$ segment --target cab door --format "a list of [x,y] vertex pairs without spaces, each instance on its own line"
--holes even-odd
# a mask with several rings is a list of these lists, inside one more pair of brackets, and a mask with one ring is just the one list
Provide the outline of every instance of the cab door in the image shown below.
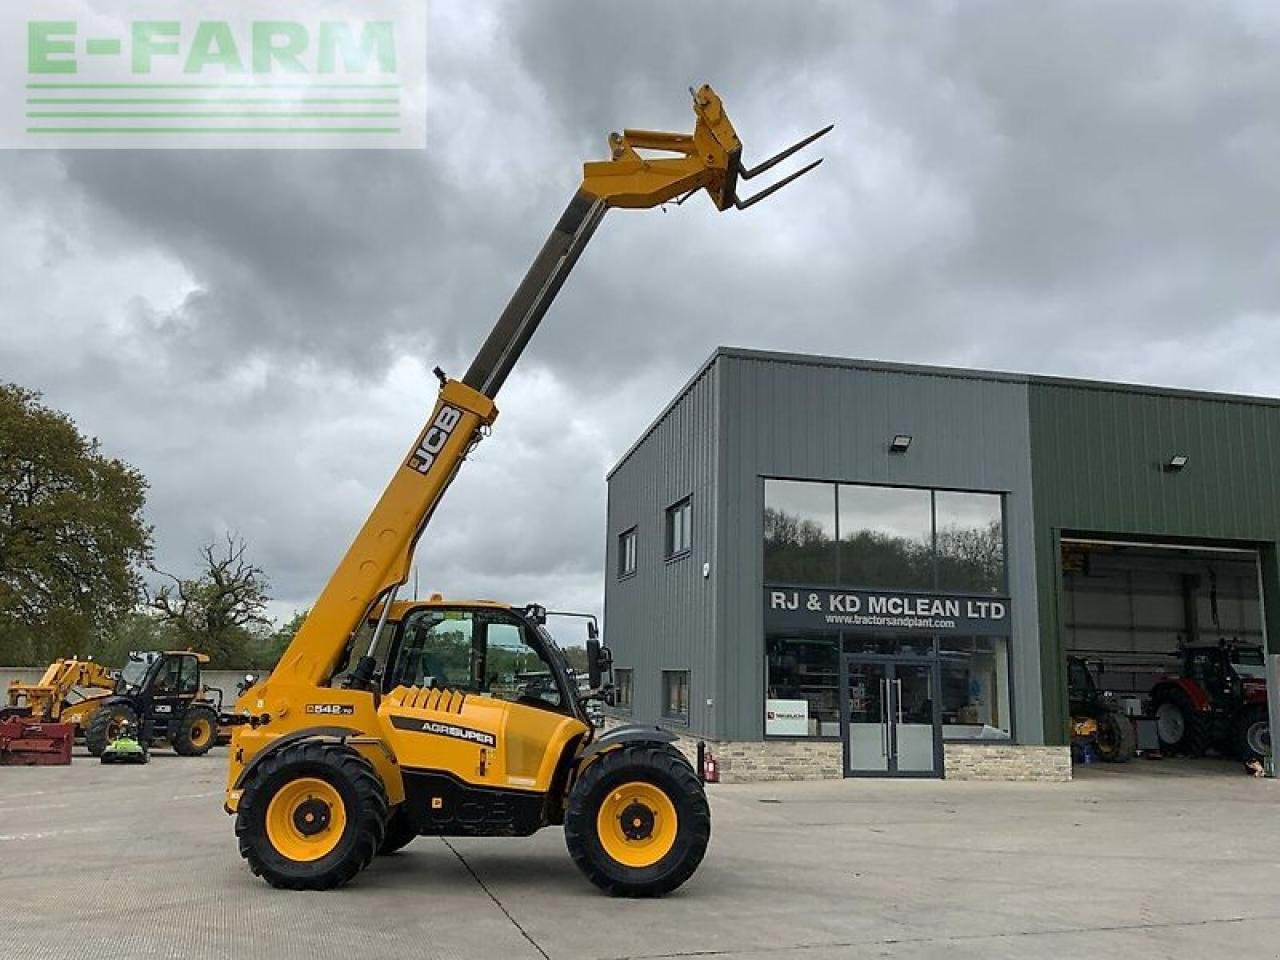
[[390,652],[383,685],[387,692],[380,710],[407,780],[411,770],[439,772],[471,786],[546,792],[565,744],[588,729],[576,716],[571,692],[545,645],[522,620],[499,608],[429,606],[409,613],[403,620]]
[[143,705],[146,723],[151,727],[151,737],[171,737],[199,690],[199,666],[195,657],[182,655],[165,655],[156,666]]

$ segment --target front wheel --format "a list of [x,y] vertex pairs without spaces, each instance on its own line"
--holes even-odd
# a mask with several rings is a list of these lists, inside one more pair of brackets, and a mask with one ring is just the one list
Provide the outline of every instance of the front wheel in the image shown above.
[[1238,720],[1234,738],[1236,752],[1240,759],[1246,760],[1270,755],[1272,750],[1268,715],[1265,708],[1247,711]]
[[710,836],[710,813],[703,787],[682,754],[667,745],[631,744],[609,751],[586,767],[569,796],[565,819],[566,844],[575,863],[594,884],[613,896],[658,897],[679,887],[694,873],[703,858]]
[[218,717],[212,709],[204,706],[193,706],[184,716],[172,741],[172,746],[175,752],[183,756],[201,756],[208,752],[216,742],[218,726]]
[[91,716],[85,728],[85,741],[86,747],[92,756],[101,757],[108,744],[118,738],[127,730],[131,729],[137,732],[138,720],[136,712],[127,703],[115,703],[99,707]]
[[255,875],[261,876],[272,886],[291,889],[328,889],[345,884],[370,863],[384,840],[388,810],[386,792],[372,765],[352,748],[336,743],[304,741],[286,745],[264,760],[247,781],[239,805],[236,826],[240,852]]

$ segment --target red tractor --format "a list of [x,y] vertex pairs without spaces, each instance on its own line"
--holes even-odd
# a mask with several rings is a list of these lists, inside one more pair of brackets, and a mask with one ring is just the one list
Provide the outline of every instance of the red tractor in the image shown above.
[[1150,711],[1154,716],[1162,752],[1200,757],[1212,748],[1223,755],[1247,759],[1268,755],[1271,749],[1268,715],[1264,652],[1261,646],[1249,644],[1229,644],[1224,641],[1214,645],[1190,645],[1180,648],[1180,672],[1161,677],[1150,691]]

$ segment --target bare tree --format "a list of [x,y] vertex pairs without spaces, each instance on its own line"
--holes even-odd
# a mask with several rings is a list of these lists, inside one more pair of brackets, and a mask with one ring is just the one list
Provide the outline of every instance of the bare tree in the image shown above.
[[240,667],[251,662],[255,637],[271,625],[264,613],[269,600],[267,579],[262,569],[247,559],[247,545],[243,539],[228,532],[223,543],[211,542],[201,548],[202,571],[198,577],[189,580],[156,568],[157,573],[170,581],[148,596],[148,605],[192,648],[210,655],[213,666]]

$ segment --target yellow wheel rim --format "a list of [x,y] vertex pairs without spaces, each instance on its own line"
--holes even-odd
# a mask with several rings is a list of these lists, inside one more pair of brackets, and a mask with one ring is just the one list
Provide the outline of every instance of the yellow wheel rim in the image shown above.
[[123,714],[116,714],[112,716],[107,728],[107,738],[108,742],[116,739],[120,737],[128,720],[127,716]]
[[209,741],[212,735],[212,727],[205,719],[196,719],[192,724],[190,732],[190,738],[192,745],[198,748],[206,745]]
[[339,793],[329,782],[317,778],[301,778],[287,783],[276,792],[266,811],[266,828],[269,840],[276,851],[289,860],[304,862],[320,859],[334,850],[343,836],[346,824],[345,808]]
[[641,868],[652,866],[668,854],[674,845],[678,830],[678,818],[674,805],[664,791],[650,783],[633,781],[613,789],[602,803],[597,818],[597,833],[604,851],[614,860],[628,867]]

